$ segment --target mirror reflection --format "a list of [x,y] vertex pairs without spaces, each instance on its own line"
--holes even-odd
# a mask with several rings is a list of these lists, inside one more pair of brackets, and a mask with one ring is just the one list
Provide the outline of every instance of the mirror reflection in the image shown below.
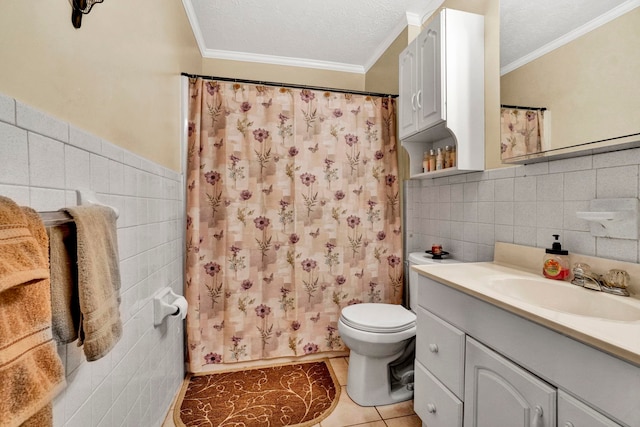
[[[635,1],[608,0],[599,2],[567,2],[571,5],[555,1],[522,2],[517,0],[501,0],[501,104],[509,106],[504,110],[501,137],[501,148],[505,162],[524,155],[544,151],[551,152],[596,141],[604,141],[598,145],[616,144],[640,139],[640,17],[640,8]],[[560,29],[555,21],[570,13],[577,15],[567,21],[564,29]],[[525,107],[512,110],[510,106]],[[591,3],[594,9],[588,10]]]

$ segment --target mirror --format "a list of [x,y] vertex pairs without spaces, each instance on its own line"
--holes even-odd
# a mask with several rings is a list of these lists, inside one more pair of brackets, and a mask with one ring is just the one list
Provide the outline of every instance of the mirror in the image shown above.
[[[501,105],[546,108],[540,127],[543,131],[542,143],[525,153],[510,146],[515,144],[514,132],[526,133],[517,126],[503,126],[501,142],[504,163],[525,163],[536,159],[545,160],[551,155],[569,156],[575,151],[630,144],[640,141],[640,51],[640,8],[635,0],[611,0],[558,2],[554,0],[540,0],[533,2],[523,2],[519,0],[501,0]],[[532,120],[533,114],[523,114],[521,120]]]

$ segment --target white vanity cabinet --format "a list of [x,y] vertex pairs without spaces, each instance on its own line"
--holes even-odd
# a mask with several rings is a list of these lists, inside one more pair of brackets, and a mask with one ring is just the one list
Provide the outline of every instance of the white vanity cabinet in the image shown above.
[[[484,169],[484,16],[451,9],[444,9],[435,15],[430,23],[399,56],[399,108],[398,131],[402,146],[408,151],[410,162],[410,176],[416,178],[433,177]],[[456,146],[457,166],[424,174],[422,165],[424,152],[448,145]]]
[[414,410],[427,427],[471,427],[525,426],[538,427],[640,427],[640,406],[636,403],[640,392],[640,366],[627,362],[448,285],[419,274],[418,283],[420,287],[417,316]]

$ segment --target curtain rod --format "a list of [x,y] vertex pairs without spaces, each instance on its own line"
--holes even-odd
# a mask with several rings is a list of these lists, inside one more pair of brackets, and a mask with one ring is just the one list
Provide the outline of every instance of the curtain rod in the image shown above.
[[545,107],[529,107],[523,106],[509,105],[501,104],[501,108],[512,108],[517,109],[534,110],[545,111],[548,109]]
[[396,98],[400,95],[394,94],[388,94],[351,90],[305,85],[301,85],[275,82],[261,81],[233,78],[200,75],[185,73],[184,72],[180,75],[191,78],[201,78],[211,80],[215,80],[250,84],[261,85],[296,88],[299,89],[307,89],[312,90],[354,94],[360,95],[380,97],[387,97]]

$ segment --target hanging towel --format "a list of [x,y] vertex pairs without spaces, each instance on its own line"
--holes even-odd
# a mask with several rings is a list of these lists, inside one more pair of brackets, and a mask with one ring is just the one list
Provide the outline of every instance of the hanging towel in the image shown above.
[[12,200],[0,196],[0,279],[2,285],[0,292],[0,427],[27,425],[52,426],[51,401],[65,386],[64,370],[51,334],[51,309],[48,267],[48,241],[46,232],[38,214],[30,208],[19,208]]
[[48,278],[49,274],[47,263],[37,242],[32,236],[20,207],[10,199],[0,196],[0,293],[17,285],[26,283],[32,280]]
[[82,345],[87,361],[93,361],[99,359],[108,353],[118,341],[122,334],[122,325],[119,311],[120,297],[119,292],[121,283],[120,279],[116,227],[117,216],[111,208],[103,206],[93,205],[61,209],[73,217],[76,227],[77,243],[78,293],[80,312],[79,336],[78,345]]
[[78,339],[78,330],[80,322],[80,311],[78,298],[77,277],[77,253],[75,237],[75,225],[71,223],[48,228],[51,283],[52,331],[54,340],[59,344],[68,344]]

